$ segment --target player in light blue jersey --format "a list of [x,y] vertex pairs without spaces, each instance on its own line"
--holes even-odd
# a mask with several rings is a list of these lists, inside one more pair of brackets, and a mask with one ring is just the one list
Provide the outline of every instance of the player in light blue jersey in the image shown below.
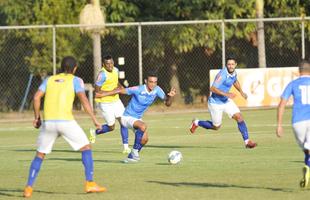
[[292,123],[293,129],[297,142],[301,148],[304,152],[304,161],[305,165],[303,168],[303,177],[301,181],[300,180],[300,185],[302,188],[306,188],[309,182],[310,172],[309,167],[310,169],[310,61],[303,60],[299,66],[300,77],[295,80],[291,81],[285,88],[278,106],[277,117],[277,128],[276,133],[279,138],[283,135],[283,131],[282,124],[285,107],[288,101],[290,96],[292,95],[294,101],[292,113]]
[[247,127],[238,107],[231,99],[235,98],[236,94],[229,92],[232,86],[233,86],[239,91],[243,98],[247,99],[247,95],[242,91],[240,84],[237,79],[237,74],[235,70],[237,63],[235,58],[230,57],[226,59],[226,66],[217,74],[214,82],[210,89],[212,93],[208,101],[208,108],[210,112],[211,117],[212,121],[203,121],[196,119],[192,121],[190,128],[190,132],[194,133],[199,126],[208,129],[218,130],[222,123],[222,116],[224,111],[230,116],[228,117],[235,119],[237,122],[240,133],[241,132],[246,148],[255,148],[257,144],[249,139]]
[[[149,73],[145,80],[145,84],[143,85],[128,88],[124,88],[114,89],[115,93],[131,95],[132,97],[121,118],[121,122],[123,126],[134,130],[135,134],[135,138],[134,145],[132,151],[124,161],[125,162],[136,162],[140,160],[139,153],[144,145],[148,142],[147,125],[142,119],[144,113],[150,105],[154,102],[157,97],[164,101],[166,106],[170,106],[172,102],[172,98],[176,93],[175,87],[174,89],[173,87],[167,95],[164,92],[157,84],[158,76],[154,73]],[[96,96],[101,95],[96,93]]]

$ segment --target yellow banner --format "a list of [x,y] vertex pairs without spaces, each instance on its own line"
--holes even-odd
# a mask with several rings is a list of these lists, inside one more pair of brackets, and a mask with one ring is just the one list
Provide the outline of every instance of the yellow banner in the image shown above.
[[[283,91],[286,86],[290,81],[295,79],[299,76],[298,67],[288,67],[284,68],[266,68],[244,69],[236,69],[237,74],[237,78],[241,85],[242,89],[248,96],[247,100],[243,99],[237,90],[233,86],[230,92],[237,94],[237,96],[233,99],[236,104],[241,107],[249,107],[270,106],[274,106],[278,105],[281,95]],[[215,77],[219,70],[210,70],[210,86],[212,86],[213,81]],[[292,104],[292,100],[290,98],[289,104]]]

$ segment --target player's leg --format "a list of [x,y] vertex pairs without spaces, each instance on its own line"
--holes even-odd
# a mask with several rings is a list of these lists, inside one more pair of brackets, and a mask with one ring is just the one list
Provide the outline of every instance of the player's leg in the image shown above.
[[59,123],[58,128],[59,131],[63,137],[70,145],[75,151],[81,151],[82,157],[82,161],[84,168],[85,178],[86,182],[85,186],[85,190],[87,193],[92,192],[105,192],[106,188],[105,187],[101,187],[96,184],[93,179],[94,170],[93,163],[92,151],[87,137],[82,129],[77,123],[76,121],[69,121],[71,122],[67,122]]
[[247,148],[254,148],[258,145],[257,144],[249,139],[249,136],[247,126],[243,118],[239,109],[235,103],[231,100],[229,99],[227,103],[225,105],[225,110],[224,110],[228,115],[229,117],[234,119],[237,122],[238,128],[241,134],[245,144],[246,149]]
[[135,134],[135,138],[133,148],[131,152],[132,153],[129,153],[127,157],[124,161],[125,163],[132,162],[136,162],[140,160],[139,153],[141,150],[144,144],[146,144],[147,140],[147,135],[143,138],[144,135],[146,130],[146,126],[144,122],[140,119],[135,118],[130,116],[122,116],[121,118],[121,122],[123,126],[134,130]]
[[295,137],[298,144],[303,150],[304,154],[304,162],[305,164],[303,168],[302,169],[303,176],[300,182],[300,187],[305,188],[307,187],[309,183],[310,173],[310,120],[305,121],[299,122],[293,124],[293,128]]
[[190,132],[192,133],[196,132],[195,131],[198,127],[202,127],[206,129],[218,130],[220,128],[222,121],[223,106],[222,105],[212,104],[208,103],[208,109],[210,113],[211,117],[211,121],[209,120],[204,121],[202,120],[194,119],[190,127]]
[[107,122],[101,126],[101,129],[97,129],[95,130],[91,128],[90,131],[89,139],[91,143],[95,143],[96,139],[96,136],[100,134],[104,134],[114,130],[115,128],[115,117],[113,104],[109,103],[100,103],[96,106],[98,106],[104,119]]
[[123,153],[126,154],[130,153],[131,151],[130,147],[129,149],[128,140],[129,137],[128,132],[128,128],[122,125],[121,121],[121,117],[123,114],[125,109],[121,101],[119,100],[115,102],[114,106],[115,118],[117,118],[119,122],[120,126],[120,131],[122,139],[123,147]]
[[52,149],[54,143],[58,136],[58,134],[55,128],[55,124],[52,122],[46,122],[42,124],[41,128],[37,142],[38,148],[37,147],[37,152],[35,157],[32,161],[29,171],[28,179],[26,187],[25,187],[23,196],[26,197],[31,197],[33,190],[33,186],[37,176],[38,176],[42,163],[46,154],[50,153]]

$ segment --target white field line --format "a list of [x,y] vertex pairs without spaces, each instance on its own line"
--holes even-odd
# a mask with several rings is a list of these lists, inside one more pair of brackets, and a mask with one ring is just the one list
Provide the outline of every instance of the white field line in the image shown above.
[[[36,140],[35,138],[34,143],[29,144],[25,144],[7,145],[2,145],[0,146],[0,150],[2,149],[7,150],[12,148],[21,147],[31,147],[36,148]],[[178,138],[183,137],[188,137],[190,136],[189,132],[188,134],[184,133],[185,134],[179,135],[169,136],[169,138],[173,138],[176,137]],[[110,141],[114,141],[119,140],[120,142],[120,138],[106,138],[105,137],[104,142]],[[270,134],[270,131],[252,131],[251,134],[255,133],[263,133]],[[65,141],[56,141],[56,144],[67,144],[67,142]],[[118,150],[120,148],[111,148],[109,147],[108,149]],[[130,133],[129,138],[133,138],[133,135],[131,134]],[[165,136],[157,136],[157,138],[163,137],[167,137]],[[68,143],[68,148],[70,148],[69,144]],[[152,149],[151,147],[148,148]],[[99,141],[98,141],[99,143],[101,142]],[[224,134],[226,133],[221,133]],[[95,143],[94,145],[96,145]]]

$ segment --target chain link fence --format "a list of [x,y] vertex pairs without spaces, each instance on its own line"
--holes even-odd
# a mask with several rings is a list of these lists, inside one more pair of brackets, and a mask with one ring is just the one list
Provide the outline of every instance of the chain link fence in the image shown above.
[[[181,104],[195,104],[204,103],[209,93],[209,70],[222,68],[225,63],[225,55],[234,55],[237,59],[239,68],[255,68],[259,67],[258,59],[257,20],[217,20],[211,21],[130,23],[118,24],[107,24],[104,32],[101,37],[101,55],[111,54],[115,60],[116,66],[126,74],[120,81],[124,86],[131,86],[143,83],[143,75],[150,70],[158,71],[159,78],[159,85],[167,92],[171,86],[177,87],[179,91],[176,101]],[[0,27],[0,86],[2,93],[0,100],[0,111],[20,111],[32,109],[32,98],[39,85],[46,76],[56,73],[60,66],[60,62],[63,57],[69,55],[75,56],[80,64],[76,75],[81,77],[85,83],[93,85],[94,81],[93,41],[91,33],[82,34],[79,25],[56,25],[52,26]],[[309,54],[310,36],[310,22],[308,18],[280,18],[264,20],[265,51],[267,67],[286,67],[297,66],[300,60]],[[119,58],[124,59],[125,63],[118,63]],[[123,99],[126,105],[127,99]],[[79,108],[78,103],[75,108]]]

